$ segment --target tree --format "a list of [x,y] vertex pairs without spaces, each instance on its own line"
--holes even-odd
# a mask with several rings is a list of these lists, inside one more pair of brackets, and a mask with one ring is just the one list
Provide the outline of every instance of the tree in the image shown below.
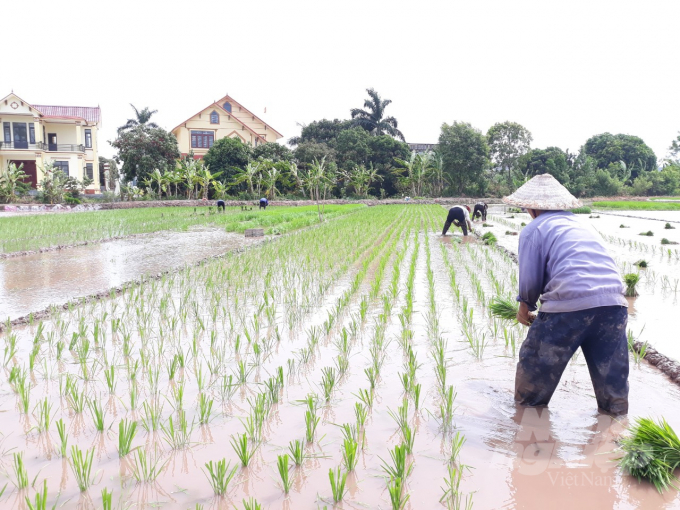
[[332,120],[323,119],[311,123],[303,127],[300,136],[291,138],[288,143],[294,147],[302,143],[307,142],[323,143],[332,146],[335,140],[341,131],[354,127],[353,121],[336,119]]
[[213,170],[221,173],[223,182],[227,183],[231,182],[240,170],[244,169],[252,157],[252,148],[248,145],[244,143],[238,138],[223,138],[216,141],[203,158],[203,162]]
[[147,178],[156,168],[165,169],[174,167],[176,159],[180,157],[175,136],[161,128],[144,126],[138,126],[121,134],[117,139],[109,143],[118,151],[114,159],[119,163],[122,162],[122,172],[126,181],[130,181],[135,178],[142,179]]
[[336,162],[339,168],[343,170],[349,170],[361,165],[368,165],[372,154],[369,144],[371,136],[363,129],[355,127],[340,132],[336,138],[334,146],[336,154]]
[[118,135],[120,136],[124,131],[141,126],[152,128],[157,128],[159,127],[155,122],[148,122],[152,116],[158,112],[157,110],[150,110],[147,106],[140,112],[134,105],[130,104],[134,111],[136,119],[128,119],[126,123],[118,128]]
[[254,193],[254,184],[257,180],[257,176],[261,173],[261,162],[249,162],[244,169],[239,171],[234,177],[231,184],[235,186],[240,184],[244,182],[248,184],[248,190],[253,197]]
[[494,124],[487,132],[487,142],[489,146],[489,151],[492,164],[495,170],[507,173],[508,184],[512,184],[512,170],[519,158],[530,150],[530,145],[533,139],[530,131],[518,123],[508,121]]
[[[102,156],[99,156],[98,161],[99,163],[100,175],[104,176],[105,181],[106,183],[107,189],[115,191],[116,185],[120,179],[120,175],[117,162],[113,159],[108,159]],[[104,163],[109,165],[108,173],[104,171]]]
[[568,162],[568,155],[558,147],[549,147],[544,150],[540,149],[533,149],[518,159],[517,164],[517,170],[523,174],[525,180],[540,174],[549,173],[558,180],[561,184],[566,185],[569,181],[569,176],[570,168]]
[[361,127],[370,133],[376,135],[381,135],[386,134],[404,141],[404,136],[398,128],[398,122],[393,116],[385,117],[385,109],[392,101],[388,99],[381,99],[379,94],[372,88],[366,89],[370,99],[365,100],[363,109],[354,108],[350,110],[354,125]]
[[294,156],[300,167],[305,169],[310,167],[314,162],[323,160],[327,162],[327,163],[335,161],[336,151],[324,143],[319,143],[311,141],[300,143],[294,151]]
[[362,165],[356,167],[352,170],[342,172],[342,176],[346,179],[347,183],[354,188],[355,194],[358,196],[367,198],[369,189],[371,184],[376,181],[382,180],[382,178],[374,167],[370,164],[368,168]]
[[423,196],[423,190],[425,183],[426,175],[428,174],[433,155],[433,152],[417,153],[413,151],[410,158],[406,160],[397,159],[396,162],[404,168],[406,175],[403,179],[404,186],[409,188],[412,196],[415,197]]
[[212,182],[216,180],[222,172],[211,173],[208,165],[203,165],[201,169],[197,173],[197,178],[198,182],[202,188],[202,198],[207,200],[210,186]]
[[291,150],[285,146],[274,142],[268,142],[266,143],[260,144],[252,150],[252,158],[256,160],[259,159],[268,159],[274,162],[285,161],[291,161],[293,158],[293,154]]
[[448,177],[454,192],[458,194],[483,194],[486,188],[486,181],[484,173],[489,163],[489,149],[485,137],[480,130],[474,128],[468,123],[455,121],[452,125],[444,123],[441,128],[438,150],[442,158],[444,170]]
[[337,173],[334,165],[326,163],[325,159],[320,160],[316,160],[312,163],[307,171],[303,181],[309,192],[310,198],[316,202],[319,220],[320,223],[324,220],[325,202],[320,202],[325,200],[329,192],[335,185],[337,181]]
[[657,166],[657,159],[652,149],[646,145],[642,139],[636,136],[621,134],[613,135],[609,133],[603,133],[589,138],[584,146],[587,154],[594,158],[599,169],[607,169],[612,165],[619,165],[622,161],[630,172],[630,178],[634,179],[642,172],[656,170]]
[[8,164],[7,168],[3,170],[0,167],[0,200],[10,204],[18,195],[17,191],[22,190],[30,186],[24,184],[24,179],[29,176],[23,171],[23,162],[17,166],[14,162]]
[[671,145],[669,148],[669,154],[670,158],[672,158],[678,163],[680,163],[680,131],[676,139],[672,141]]

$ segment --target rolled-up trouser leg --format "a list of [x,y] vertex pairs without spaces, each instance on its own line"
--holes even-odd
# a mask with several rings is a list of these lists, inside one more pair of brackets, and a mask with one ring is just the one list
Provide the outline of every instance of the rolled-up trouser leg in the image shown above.
[[520,349],[515,382],[515,400],[521,404],[531,406],[539,406],[548,404],[560,380],[562,374],[567,364],[579,346],[583,337],[583,323],[577,320],[570,320],[570,316],[580,312],[556,313],[547,313],[541,312],[530,327],[527,336]]
[[595,394],[599,408],[606,412],[618,415],[628,413],[628,393],[629,357],[626,330],[628,314],[627,309],[622,306],[609,306],[592,309],[596,313],[589,328],[589,333],[584,339],[581,347],[588,366]]

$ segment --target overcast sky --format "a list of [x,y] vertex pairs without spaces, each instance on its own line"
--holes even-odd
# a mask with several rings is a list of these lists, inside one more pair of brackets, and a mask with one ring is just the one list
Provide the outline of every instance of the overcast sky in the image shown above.
[[12,90],[29,103],[102,107],[103,119],[99,153],[108,157],[114,153],[107,141],[114,139],[116,128],[133,114],[129,104],[159,110],[153,120],[169,130],[227,93],[285,135],[283,142],[300,131],[299,125],[323,118],[349,118],[349,108],[362,106],[366,88],[372,87],[394,103],[388,108],[409,142],[436,143],[442,122],[466,121],[485,132],[493,123],[508,120],[520,122],[534,134],[534,147],[556,146],[575,151],[592,135],[605,132],[639,135],[662,158],[680,129],[680,40],[678,36],[680,1],[630,0],[451,1],[285,1],[154,2],[134,1],[86,2],[62,0],[4,3],[2,10],[3,61],[0,67],[0,98]]

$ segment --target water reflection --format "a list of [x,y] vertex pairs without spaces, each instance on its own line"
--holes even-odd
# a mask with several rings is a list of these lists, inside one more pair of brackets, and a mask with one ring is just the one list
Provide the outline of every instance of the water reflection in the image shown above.
[[241,235],[226,232],[216,229],[204,229],[185,232],[163,232],[152,235],[7,259],[0,260],[0,318],[16,318],[48,307],[53,304],[60,305],[72,299],[97,293],[138,278],[146,274],[154,274],[201,260],[253,242],[252,238],[246,239]]

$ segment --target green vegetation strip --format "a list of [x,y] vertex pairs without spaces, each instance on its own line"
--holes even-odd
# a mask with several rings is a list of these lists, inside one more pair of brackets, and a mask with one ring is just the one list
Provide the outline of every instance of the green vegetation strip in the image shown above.
[[593,202],[593,207],[605,209],[626,210],[641,210],[664,211],[680,211],[680,203],[670,202],[635,201],[601,201],[599,202]]
[[[319,219],[316,205],[296,207],[280,207],[263,210],[243,211],[239,208],[232,208],[223,213],[218,213],[215,208],[176,207],[117,210],[62,214],[29,215],[0,218],[0,253],[8,253],[71,245],[123,236],[164,231],[185,231],[194,226],[204,226],[222,228],[229,232],[241,233],[250,228],[264,228],[266,234],[284,233],[318,223]],[[324,217],[328,219],[346,214],[366,206],[358,204],[342,205],[325,205]]]

